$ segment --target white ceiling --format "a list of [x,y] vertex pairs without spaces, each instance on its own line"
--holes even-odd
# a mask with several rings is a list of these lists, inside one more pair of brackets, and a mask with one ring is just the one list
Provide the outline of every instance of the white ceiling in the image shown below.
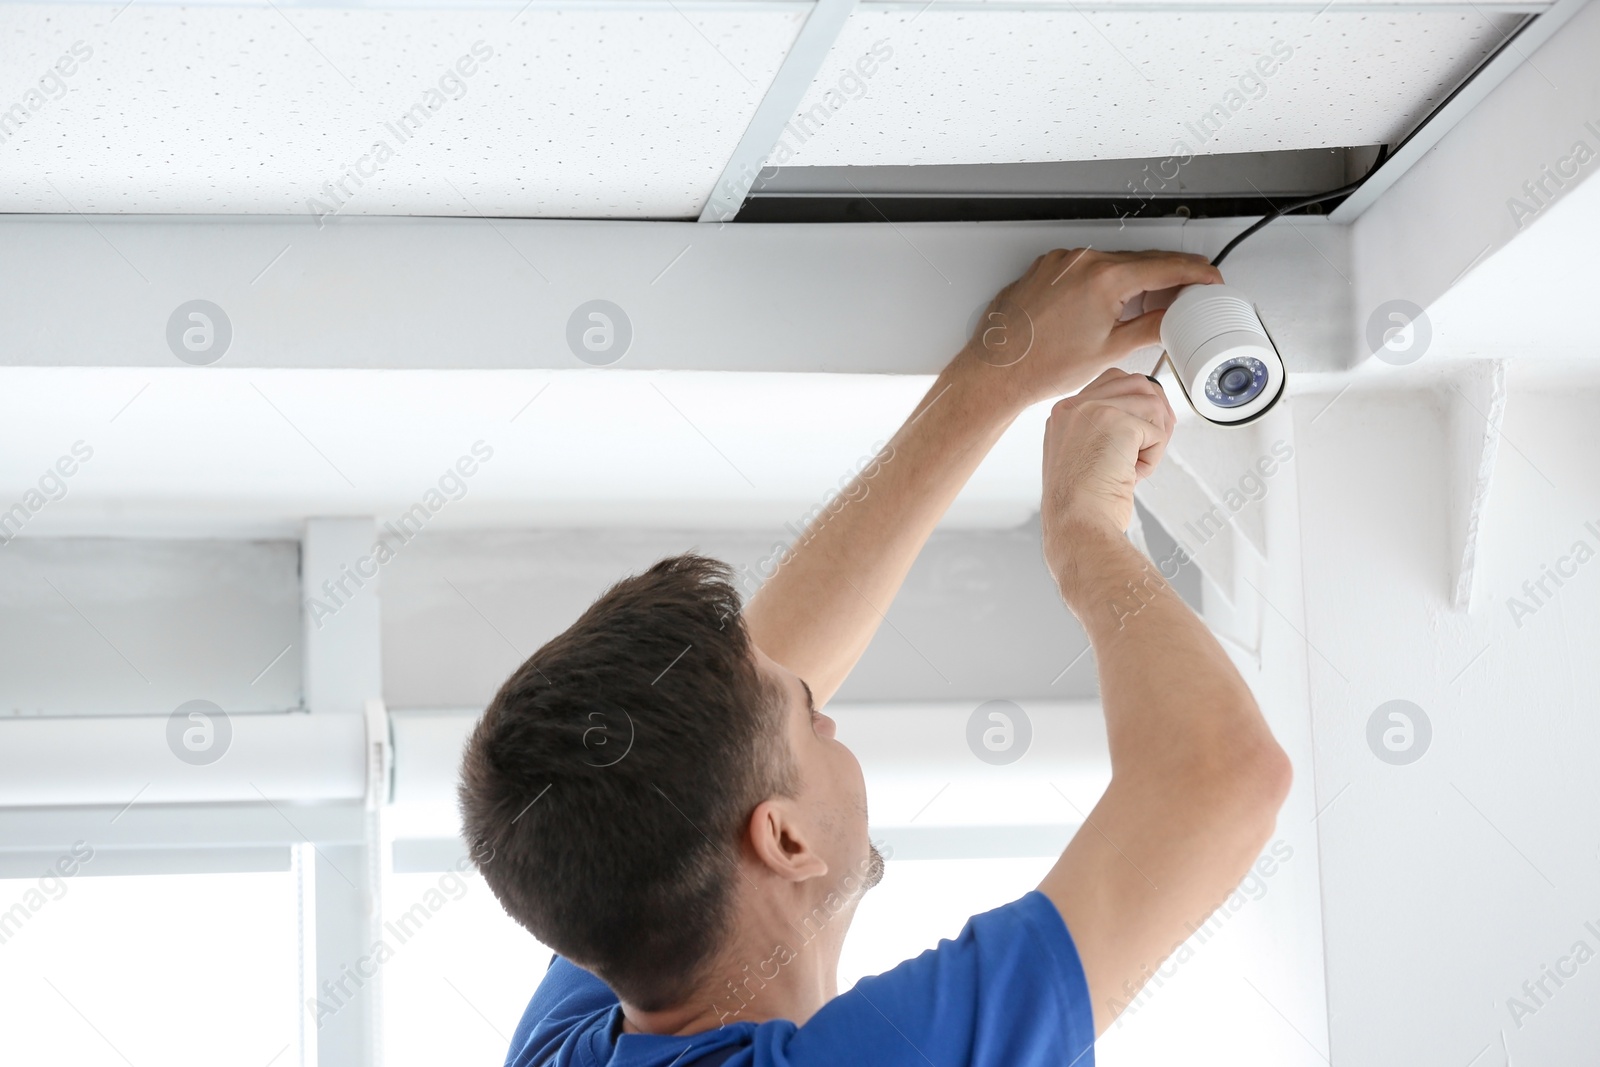
[[[900,7],[859,10],[851,17],[798,112],[803,116],[821,103],[826,120],[788,132],[789,165],[923,165],[1159,157],[1395,143],[1438,104],[1502,39],[1521,16],[1454,10],[1219,10],[1186,13],[1067,9],[989,10]],[[858,58],[875,54],[892,55],[869,79],[851,79]],[[1218,103],[1230,109],[1208,129],[1199,126]]]
[[[310,214],[309,200],[356,165],[370,173],[348,189],[344,213],[693,219],[705,205],[803,26],[811,4],[786,0],[594,0],[563,6],[484,1],[465,6],[226,3],[0,3],[0,111],[17,102],[26,118],[0,151],[0,211]],[[1287,6],[1157,13],[1020,2],[865,3],[852,14],[816,76],[802,109],[808,112],[875,43],[890,53],[859,98],[841,97],[821,129],[798,147],[797,164],[981,163],[1162,155],[1280,39],[1295,50],[1251,100],[1235,106],[1205,152],[1366,144],[1395,139],[1442,97],[1520,15],[1415,2],[1393,11]],[[416,135],[400,138],[401,116],[442,85]],[[381,140],[393,154],[378,168],[362,159]],[[77,47],[70,77],[51,73]],[[471,76],[452,73],[463,56]]]

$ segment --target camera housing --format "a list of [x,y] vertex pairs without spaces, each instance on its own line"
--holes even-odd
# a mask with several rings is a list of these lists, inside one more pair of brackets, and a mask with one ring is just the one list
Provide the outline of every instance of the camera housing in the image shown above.
[[1184,393],[1198,415],[1221,426],[1250,422],[1269,411],[1283,394],[1287,376],[1283,362],[1252,301],[1225,284],[1196,284],[1183,287],[1167,308],[1161,324],[1161,340]]

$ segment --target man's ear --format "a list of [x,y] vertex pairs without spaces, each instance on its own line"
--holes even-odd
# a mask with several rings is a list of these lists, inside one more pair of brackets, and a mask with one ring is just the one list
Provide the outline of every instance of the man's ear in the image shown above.
[[799,811],[789,798],[773,798],[760,803],[751,814],[747,828],[749,843],[758,861],[779,877],[792,882],[800,882],[828,874],[828,864],[815,849],[815,840],[808,825],[799,819]]

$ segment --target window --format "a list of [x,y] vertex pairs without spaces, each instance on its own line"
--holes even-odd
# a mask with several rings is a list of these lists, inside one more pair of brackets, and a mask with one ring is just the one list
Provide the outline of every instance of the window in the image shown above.
[[478,873],[438,872],[393,874],[384,890],[385,931],[395,952],[383,969],[384,1067],[436,1067],[440,1064],[498,1064],[503,1062],[512,1034],[552,954],[506,914]]
[[75,1067],[127,1067],[128,1063],[166,1067],[215,1067],[222,1062],[250,1067],[283,1067],[300,1062],[298,900],[293,872],[79,876],[66,879],[0,879],[0,998],[7,1023],[0,1030],[0,1062],[11,1064],[71,1064]]
[[992,859],[940,859],[888,860],[883,881],[863,896],[842,953],[839,976],[840,991],[850,988],[861,977],[880,973],[936,944],[943,938],[955,938],[969,917],[1013,901],[1035,888],[1056,861],[1054,856]]

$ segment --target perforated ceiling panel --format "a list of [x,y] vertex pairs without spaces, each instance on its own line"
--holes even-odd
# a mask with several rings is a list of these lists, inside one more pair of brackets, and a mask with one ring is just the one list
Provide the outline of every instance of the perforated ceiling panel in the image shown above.
[[1521,15],[1479,11],[1309,11],[1115,12],[1078,10],[961,10],[877,5],[855,11],[768,162],[776,166],[954,164],[1153,157],[1392,143],[1409,131],[1502,42]]
[[691,217],[699,211],[805,18],[805,5],[781,3],[699,8],[688,2],[635,9],[559,10],[543,5],[466,10],[345,10],[296,6],[0,5],[0,211],[72,212],[312,213],[336,208],[343,213],[619,217]]

